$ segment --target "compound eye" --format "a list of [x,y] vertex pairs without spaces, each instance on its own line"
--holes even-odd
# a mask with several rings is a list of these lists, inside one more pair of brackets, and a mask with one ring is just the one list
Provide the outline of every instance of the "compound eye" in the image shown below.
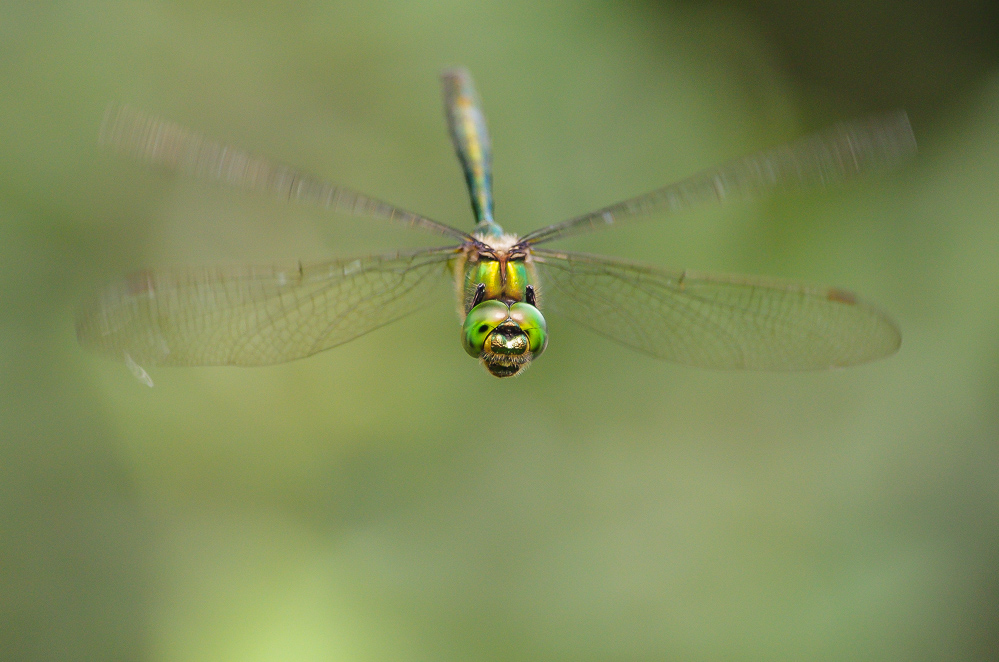
[[546,321],[540,310],[528,303],[518,302],[509,307],[509,317],[519,326],[521,330],[529,338],[529,349],[535,358],[541,354],[547,346],[548,339]]
[[467,315],[462,327],[462,343],[466,352],[477,359],[483,351],[486,340],[494,329],[510,317],[510,308],[504,303],[494,300],[489,300],[476,305]]

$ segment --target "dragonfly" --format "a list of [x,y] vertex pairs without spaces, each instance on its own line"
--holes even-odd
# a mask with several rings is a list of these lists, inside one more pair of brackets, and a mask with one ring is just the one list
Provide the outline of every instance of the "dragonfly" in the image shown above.
[[[140,271],[111,284],[81,307],[75,325],[82,346],[125,362],[145,374],[142,364],[259,366],[301,359],[347,342],[429,306],[445,283],[451,283],[457,303],[462,348],[491,374],[501,378],[522,374],[545,350],[550,340],[545,312],[573,320],[614,341],[660,359],[702,368],[789,371],[828,369],[862,364],[893,354],[901,344],[900,330],[886,314],[844,289],[814,286],[769,278],[672,270],[611,257],[541,248],[549,242],[658,215],[669,215],[703,204],[756,198],[777,192],[835,184],[864,173],[894,166],[915,153],[916,142],[904,111],[841,124],[786,145],[728,162],[651,192],[520,235],[504,231],[494,218],[491,143],[477,93],[467,69],[453,68],[440,74],[446,121],[468,187],[475,224],[469,233],[267,158],[209,138],[193,130],[127,106],[111,107],[102,126],[100,141],[121,154],[182,174],[361,217],[398,223],[449,238],[448,246],[274,266],[246,266]],[[395,340],[417,351],[426,341],[419,330],[405,329]]]

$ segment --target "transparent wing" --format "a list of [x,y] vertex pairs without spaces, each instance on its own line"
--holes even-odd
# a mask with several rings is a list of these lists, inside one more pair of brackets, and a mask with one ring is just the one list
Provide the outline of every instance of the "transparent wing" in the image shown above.
[[776,191],[834,184],[861,173],[889,167],[916,153],[916,143],[906,113],[899,112],[856,122],[836,125],[825,131],[804,138],[796,142],[723,164],[657,190],[575,218],[539,229],[526,235],[523,240],[535,245],[655,213],[675,212],[707,203],[756,198]]
[[100,142],[125,155],[200,179],[216,181],[230,186],[275,194],[290,200],[314,204],[320,207],[350,214],[393,221],[464,241],[471,237],[460,230],[394,206],[350,189],[329,183],[317,177],[232,146],[215,141],[180,125],[139,111],[127,106],[112,106],[107,111],[100,135]]
[[346,342],[415,311],[436,299],[435,289],[449,278],[447,262],[458,250],[452,247],[385,256],[292,265],[288,268],[270,267],[211,268],[179,271],[141,272],[111,286],[81,309],[77,318],[77,336],[82,346],[127,362],[172,365],[268,365],[305,357]]
[[901,344],[900,332],[891,320],[878,310],[842,290],[814,287],[764,278],[673,272],[597,256],[534,250],[535,259],[540,273],[542,304],[607,337],[658,358],[693,366],[724,369],[805,370],[841,367],[868,362],[894,353]]

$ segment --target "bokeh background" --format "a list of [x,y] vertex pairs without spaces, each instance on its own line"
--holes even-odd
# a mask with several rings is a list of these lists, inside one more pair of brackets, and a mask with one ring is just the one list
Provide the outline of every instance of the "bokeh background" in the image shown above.
[[[999,656],[999,11],[988,1],[843,0],[388,2],[0,2],[0,660],[987,660]],[[140,385],[124,366],[83,353],[74,340],[73,311],[99,285],[137,268],[311,258],[435,243],[438,239],[177,179],[99,150],[95,139],[106,104],[125,101],[463,228],[471,222],[466,193],[443,124],[436,74],[453,63],[468,65],[476,79],[493,132],[498,220],[523,232],[651,189],[708,166],[871,111],[906,108],[922,150],[910,166],[840,189],[693,212],[575,240],[570,246],[681,268],[765,274],[855,289],[893,313],[904,332],[903,349],[888,361],[832,373],[779,375],[697,371],[654,361],[553,317],[548,353],[521,379],[495,381],[461,351],[451,301],[307,361],[260,369],[151,369],[155,388]]]

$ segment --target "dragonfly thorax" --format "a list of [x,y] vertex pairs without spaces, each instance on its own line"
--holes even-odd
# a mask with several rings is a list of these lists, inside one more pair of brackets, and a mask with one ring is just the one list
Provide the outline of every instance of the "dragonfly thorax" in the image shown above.
[[511,234],[494,235],[476,234],[474,242],[468,242],[463,248],[462,255],[455,268],[456,287],[463,306],[462,315],[466,314],[481,301],[497,299],[511,303],[527,300],[527,287],[536,284],[536,274],[529,260],[529,252],[519,243],[519,237]]

